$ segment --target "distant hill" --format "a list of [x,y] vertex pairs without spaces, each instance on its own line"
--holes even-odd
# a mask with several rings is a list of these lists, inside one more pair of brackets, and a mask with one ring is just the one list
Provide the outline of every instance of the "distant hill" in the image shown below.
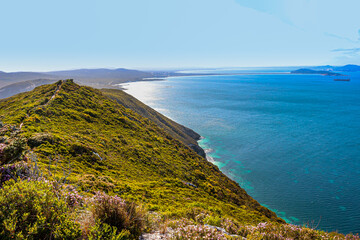
[[96,87],[104,87],[122,83],[125,82],[142,80],[144,78],[149,78],[154,76],[152,73],[135,70],[126,69],[122,68],[114,69],[107,69],[101,68],[103,69],[84,69],[72,70],[60,71],[48,72],[48,74],[53,75],[61,79],[73,79],[79,83]]
[[0,70],[0,88],[5,86],[11,84],[18,82],[31,80],[42,79],[53,80],[57,79],[57,77],[46,73],[30,72],[8,72],[10,73],[2,72]]
[[343,74],[333,72],[329,71],[325,71],[317,70],[308,69],[302,68],[304,69],[300,69],[293,71],[290,72],[293,74],[319,74],[329,76],[343,76]]
[[360,71],[360,66],[356,65],[344,65],[346,66],[338,67],[334,67],[333,70],[335,71],[350,72],[355,72]]
[[308,69],[320,71],[330,71],[347,72],[355,72],[360,71],[360,66],[358,65],[348,64],[350,65],[340,66],[334,66],[328,65],[322,66],[308,67]]
[[[42,73],[32,72],[16,72],[6,73],[0,71],[0,99],[11,96],[11,95],[31,90],[37,86],[50,83],[45,81],[56,81],[62,79],[73,79],[77,84],[90,86],[96,88],[118,88],[117,85],[126,82],[139,81],[148,78],[150,80],[159,79],[170,76],[187,76],[196,75],[198,74],[186,73],[182,73],[163,71],[157,71],[147,72],[122,68],[112,69],[101,68],[97,69],[81,69],[57,71],[46,72]],[[39,81],[41,78],[42,82]]]
[[39,79],[35,79],[37,80],[32,80],[20,82],[15,83],[7,85],[1,88],[0,89],[0,99],[9,97],[19,93],[30,91],[34,89],[34,88],[42,85],[54,83],[57,80]]
[[56,78],[56,76],[48,74],[48,73],[29,72],[12,72],[8,73],[4,72],[0,72],[0,80],[3,81],[20,81],[37,79],[41,79]]
[[147,78],[162,76],[167,73],[146,72],[121,68],[116,69],[86,69],[70,70],[47,72],[10,72],[8,73],[0,71],[0,98],[8,97],[14,94],[34,89],[34,87],[62,79],[74,79],[78,84],[91,86],[97,88],[112,88],[117,85],[125,82],[138,81]]
[[143,78],[147,78],[154,77],[154,73],[140,71],[121,68],[116,69],[88,69],[66,70],[62,71],[42,72],[0,72],[0,87],[19,82],[39,79],[48,80],[73,79],[77,82],[81,84],[87,85],[99,88],[107,87],[111,87],[113,85],[125,82],[142,80]]

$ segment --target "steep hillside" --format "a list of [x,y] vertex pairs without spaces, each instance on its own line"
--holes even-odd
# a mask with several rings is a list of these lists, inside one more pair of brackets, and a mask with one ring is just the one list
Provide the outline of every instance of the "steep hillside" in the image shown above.
[[[99,90],[77,85],[70,80],[38,87],[30,92],[22,93],[9,98],[0,100],[0,120],[5,124],[15,126],[20,135],[26,140],[29,152],[36,153],[39,165],[44,169],[51,167],[59,176],[70,170],[72,172],[66,179],[81,191],[91,193],[100,190],[143,204],[149,210],[158,212],[169,217],[179,217],[203,211],[220,216],[228,216],[245,223],[258,223],[262,221],[281,221],[274,213],[263,207],[253,199],[236,183],[220,172],[218,168],[201,157],[177,139],[178,130],[174,129],[174,138],[150,119],[160,116],[151,111],[148,118],[144,118],[134,111],[119,104],[122,94],[106,91],[114,100],[106,96]],[[124,100],[122,104],[132,107],[138,103],[134,100],[133,104]],[[149,109],[144,107],[136,111],[145,111]],[[163,123],[166,128],[173,124]]]
[[198,146],[197,141],[201,136],[197,133],[190,129],[175,122],[156,111],[130,95],[121,90],[113,89],[101,89],[101,92],[105,95],[117,101],[117,102],[125,107],[130,109],[142,116],[149,119],[163,129],[173,137],[181,141],[191,148],[201,156],[205,157],[205,153],[203,149]]

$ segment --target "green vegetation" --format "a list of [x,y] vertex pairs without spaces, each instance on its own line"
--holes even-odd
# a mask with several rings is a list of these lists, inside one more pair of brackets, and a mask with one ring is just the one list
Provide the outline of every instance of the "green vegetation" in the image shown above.
[[86,87],[79,86],[70,81],[65,81],[54,84],[41,86],[30,92],[17,95],[0,101],[0,119],[5,123],[19,127],[22,123],[19,135],[27,140],[29,150],[37,154],[39,161],[39,165],[45,168],[51,161],[52,156],[58,156],[57,165],[54,170],[55,175],[63,172],[61,167],[71,169],[71,174],[68,178],[69,183],[75,184],[80,191],[89,191],[93,193],[99,190],[112,194],[117,194],[123,198],[144,204],[148,209],[161,212],[169,217],[176,216],[183,216],[194,208],[204,211],[211,212],[221,215],[229,215],[246,222],[255,223],[270,219],[280,221],[275,214],[261,206],[233,181],[228,178],[215,166],[205,160],[151,121],[103,95],[101,91]]
[[[190,131],[172,122],[162,122],[167,119],[162,116],[159,120],[169,128],[162,129],[161,124],[152,119],[160,116],[153,112],[146,114],[147,108],[136,109],[140,104],[128,95],[110,90],[102,91],[74,84],[72,80],[68,80],[38,87],[30,92],[20,94],[0,101],[0,160],[2,167],[0,171],[1,186],[0,195],[0,217],[1,233],[4,238],[29,239],[136,239],[143,232],[155,231],[172,232],[170,238],[181,239],[181,227],[196,237],[196,232],[190,225],[197,226],[199,234],[210,234],[217,236],[218,230],[206,229],[201,233],[201,226],[208,224],[221,227],[230,233],[241,235],[241,227],[257,226],[261,222],[282,226],[284,221],[250,197],[239,185],[227,177],[215,166],[186,146],[183,142],[194,140]],[[126,103],[139,113],[126,107]],[[228,221],[235,227],[228,227]],[[224,233],[224,238],[231,236]]]
[[0,239],[7,239],[78,239],[81,235],[80,225],[73,220],[74,218],[69,211],[64,200],[58,197],[50,184],[43,181],[23,181],[15,182],[11,179],[0,191]]
[[93,205],[91,210],[94,218],[100,220],[102,223],[117,229],[126,229],[129,233],[131,235],[135,238],[139,237],[144,229],[144,218],[145,214],[141,208],[132,203],[127,203],[122,199],[117,196],[110,196],[101,192],[97,192],[92,200]]
[[102,89],[101,92],[105,95],[115,100],[120,104],[125,107],[130,109],[142,116],[149,119],[159,127],[163,129],[174,138],[179,140],[184,143],[191,148],[201,156],[205,157],[205,153],[203,149],[198,146],[197,141],[201,136],[192,130],[175,122],[156,111],[135,98],[128,94],[123,91],[115,89]]

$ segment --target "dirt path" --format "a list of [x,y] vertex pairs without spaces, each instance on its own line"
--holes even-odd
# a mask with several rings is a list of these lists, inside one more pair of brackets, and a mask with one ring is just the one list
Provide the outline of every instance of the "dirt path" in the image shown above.
[[59,80],[61,81],[58,83],[54,93],[47,103],[43,104],[45,105],[40,105],[39,107],[43,106],[47,106],[57,95],[58,93],[61,89],[63,82],[63,80]]
[[[39,107],[44,107],[51,103],[51,102],[57,95],[61,89],[62,86],[64,82],[63,80],[60,80],[57,85],[54,93],[51,97],[45,104],[39,105],[33,108],[32,110]],[[30,117],[29,113],[27,113],[25,118],[21,123],[19,129],[21,130],[22,126],[23,128],[24,122],[25,120]],[[29,110],[28,112],[30,112]]]

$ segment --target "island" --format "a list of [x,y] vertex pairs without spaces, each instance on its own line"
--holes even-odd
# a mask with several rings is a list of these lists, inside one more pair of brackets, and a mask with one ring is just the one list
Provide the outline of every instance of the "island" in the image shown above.
[[303,68],[302,69],[298,69],[298,70],[291,71],[291,74],[318,74],[328,76],[345,76],[345,75],[338,73],[337,73],[330,71],[319,70],[315,70]]

